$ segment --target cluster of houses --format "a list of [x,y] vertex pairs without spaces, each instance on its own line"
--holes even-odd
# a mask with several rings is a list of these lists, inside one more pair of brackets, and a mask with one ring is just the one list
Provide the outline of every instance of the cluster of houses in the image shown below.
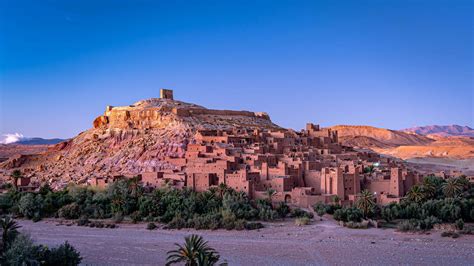
[[[252,199],[266,198],[268,190],[274,191],[273,201],[282,201],[302,207],[307,207],[319,201],[329,203],[336,200],[343,204],[349,204],[355,201],[361,190],[367,189],[373,193],[377,203],[382,204],[399,201],[413,185],[421,181],[422,175],[408,169],[401,161],[381,156],[368,150],[361,151],[339,144],[337,132],[310,123],[300,132],[288,130],[257,130],[235,129],[226,131],[218,130],[202,130],[197,132],[192,143],[188,144],[185,156],[181,158],[167,158],[168,163],[175,167],[171,169],[155,169],[141,174],[141,180],[144,186],[151,188],[173,187],[178,188],[186,187],[198,191],[204,191],[222,184],[237,191],[246,192]],[[113,182],[113,178],[96,177],[89,181],[92,186],[105,187],[108,183]]]

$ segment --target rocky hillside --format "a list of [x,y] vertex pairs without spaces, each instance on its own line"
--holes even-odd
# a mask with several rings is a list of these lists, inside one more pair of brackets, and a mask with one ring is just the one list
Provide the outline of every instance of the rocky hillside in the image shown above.
[[212,110],[196,105],[168,99],[153,99],[141,101],[131,105],[118,107],[107,106],[105,113],[94,120],[92,128],[67,141],[59,143],[40,155],[18,155],[0,164],[0,169],[7,171],[14,168],[19,168],[27,175],[33,176],[39,180],[49,180],[55,183],[66,182],[73,180],[78,183],[84,182],[92,175],[100,176],[104,175],[131,175],[161,169],[169,169],[173,167],[162,159],[169,157],[180,157],[184,156],[186,145],[193,140],[195,133],[198,129],[220,129],[243,128],[249,129],[268,128],[281,128],[272,122],[267,114],[244,111]]
[[383,148],[396,147],[404,145],[424,145],[432,143],[434,140],[427,137],[416,134],[412,134],[398,131],[368,126],[360,126],[338,125],[330,128],[334,130],[337,130],[340,141],[344,144],[351,146]]
[[402,130],[402,131],[407,132],[414,133],[422,135],[429,135],[450,136],[459,136],[474,137],[474,129],[471,128],[467,126],[454,125],[444,126],[437,125],[433,125],[431,126],[427,126],[415,127]]
[[474,138],[464,137],[445,137],[438,135],[427,135],[429,136],[420,135],[414,132],[408,132],[392,130],[367,126],[350,126],[344,125],[342,126],[335,126],[330,128],[338,131],[339,138],[342,143],[346,145],[358,148],[368,148],[380,153],[404,159],[417,158],[443,158],[466,159],[474,158]]

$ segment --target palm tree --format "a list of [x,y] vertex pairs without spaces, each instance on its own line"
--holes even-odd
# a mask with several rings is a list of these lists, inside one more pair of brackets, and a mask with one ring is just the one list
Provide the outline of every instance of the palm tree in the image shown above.
[[2,230],[2,252],[6,250],[11,240],[12,234],[13,234],[17,233],[17,229],[18,229],[22,226],[19,226],[17,222],[10,217],[9,216],[5,216],[1,218],[0,219],[0,226]]
[[443,192],[445,196],[449,198],[453,198],[457,196],[463,191],[464,185],[460,179],[456,178],[449,178],[442,186]]
[[20,170],[14,170],[11,175],[10,177],[11,177],[12,182],[15,189],[16,190],[18,190],[18,181],[22,176],[22,174]]
[[229,190],[228,186],[224,183],[220,183],[218,186],[217,190],[219,194],[219,197],[222,198],[223,198],[223,195]]
[[431,199],[436,197],[438,189],[441,185],[441,179],[435,176],[426,176],[423,181],[422,190],[424,195],[426,199]]
[[417,185],[416,185],[412,187],[407,194],[407,198],[411,201],[418,203],[419,203],[424,200],[425,196],[425,194],[423,188]]
[[360,193],[356,203],[356,206],[360,209],[361,209],[364,215],[366,218],[373,209],[375,205],[375,201],[372,193],[368,190],[365,190]]
[[186,245],[182,246],[176,243],[177,249],[167,252],[168,256],[166,265],[170,265],[174,264],[183,263],[187,266],[194,266],[215,265],[218,261],[220,257],[216,251],[213,248],[209,247],[207,242],[200,236],[196,235],[192,235],[185,238],[185,244]]
[[140,181],[140,177],[139,176],[135,176],[135,177],[129,179],[128,183],[130,195],[135,198],[137,198],[141,193]]
[[265,194],[267,195],[268,199],[268,200],[271,204],[273,196],[275,196],[277,192],[273,189],[270,188],[266,190]]

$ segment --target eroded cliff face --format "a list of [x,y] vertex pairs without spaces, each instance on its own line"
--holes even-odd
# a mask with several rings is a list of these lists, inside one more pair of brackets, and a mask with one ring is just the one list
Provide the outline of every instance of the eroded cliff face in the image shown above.
[[196,131],[200,129],[221,129],[244,128],[251,129],[278,128],[265,113],[258,113],[239,111],[210,110],[197,105],[166,99],[150,99],[141,101],[129,106],[117,107],[107,107],[105,113],[94,120],[92,128],[65,142],[59,143],[41,154],[16,157],[0,164],[0,167],[5,173],[19,168],[26,176],[30,176],[39,182],[47,181],[56,186],[62,186],[72,181],[76,183],[84,183],[89,178],[95,176],[134,175],[147,171],[154,171],[168,169],[173,169],[173,165],[167,162],[165,158],[183,158],[188,144],[193,141]]

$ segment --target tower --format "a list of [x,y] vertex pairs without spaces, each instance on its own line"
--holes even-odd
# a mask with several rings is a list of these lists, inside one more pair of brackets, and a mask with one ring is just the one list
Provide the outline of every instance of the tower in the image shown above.
[[173,90],[164,89],[160,89],[160,98],[162,99],[166,99],[173,100]]

